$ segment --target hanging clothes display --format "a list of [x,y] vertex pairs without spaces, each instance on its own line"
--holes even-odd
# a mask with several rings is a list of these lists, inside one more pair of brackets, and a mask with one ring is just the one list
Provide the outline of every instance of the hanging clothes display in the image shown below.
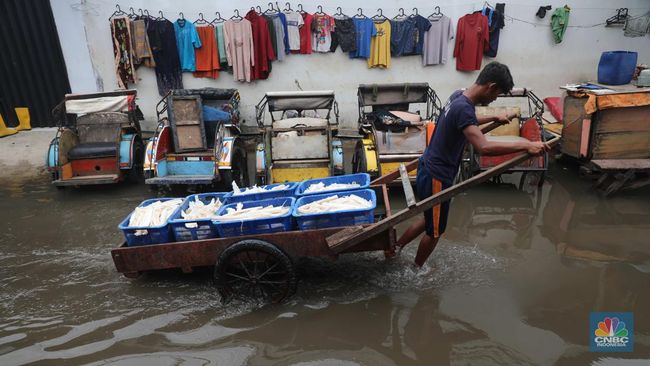
[[554,40],[556,44],[562,42],[568,24],[569,18],[570,10],[566,5],[563,7],[556,8],[551,17],[551,28]]
[[377,33],[375,25],[372,19],[366,18],[353,18],[354,23],[356,32],[356,50],[350,53],[350,58],[361,58],[366,59],[370,57],[371,40]]
[[371,41],[371,49],[370,56],[367,61],[369,67],[375,67],[386,68],[390,67],[391,57],[390,47],[391,45],[391,22],[385,19],[383,22],[375,24],[376,34]]
[[130,21],[128,17],[115,17],[111,19],[111,31],[113,42],[114,59],[118,84],[119,88],[128,88],[128,83],[135,83],[135,69],[132,60],[132,45],[130,27]]
[[251,65],[251,80],[267,79],[271,71],[270,66],[271,61],[275,58],[275,53],[272,44],[266,19],[258,14],[254,10],[250,10],[245,17],[251,24],[252,29],[254,53],[254,64]]
[[304,23],[302,16],[298,13],[293,11],[285,11],[283,13],[286,18],[286,22],[288,33],[289,49],[292,51],[300,51],[300,34],[299,29]]
[[505,20],[504,16],[505,8],[505,3],[497,3],[494,9],[487,7],[483,8],[482,14],[488,17],[489,35],[489,42],[488,49],[485,50],[484,54],[489,57],[496,57],[498,49],[499,39],[500,35],[500,31],[505,25]]
[[219,71],[220,67],[217,42],[216,41],[216,32],[214,27],[210,25],[195,27],[202,45],[201,48],[195,50],[196,66],[196,71],[193,73],[194,77],[198,77],[211,78],[215,79],[219,77]]
[[289,38],[288,34],[289,34],[288,28],[287,19],[284,13],[280,12],[279,11],[278,15],[282,23],[284,34],[284,46],[285,54],[289,54],[291,50],[289,43]]
[[638,37],[645,36],[650,30],[650,12],[642,16],[631,19],[627,19],[623,28],[624,32],[624,36],[629,37]]
[[182,78],[182,73],[180,67],[180,61],[175,38],[174,26],[169,20],[163,19],[153,19],[148,22],[147,33],[156,65],[155,70],[159,95],[163,96],[171,89],[183,89]]
[[184,19],[177,19],[174,24],[174,28],[181,66],[181,71],[194,72],[196,69],[195,49],[201,47],[202,45],[195,27],[192,23]]
[[251,68],[254,64],[254,60],[255,56],[253,42],[253,36],[251,22],[245,19],[239,21],[229,20],[225,22],[223,28],[227,59],[233,70],[234,80],[251,82]]
[[489,29],[487,17],[478,12],[478,13],[469,14],[462,17],[458,20],[456,40],[455,41],[454,56],[457,59],[456,66],[457,71],[471,71],[480,70],[484,50],[489,46]]
[[223,22],[218,22],[213,26],[215,27],[216,39],[218,47],[219,61],[222,71],[227,64],[227,58],[225,48],[225,42],[223,32]]
[[409,18],[414,21],[415,25],[413,37],[413,48],[407,51],[406,55],[422,55],[423,51],[424,38],[424,34],[430,29],[431,23],[424,17],[420,15],[416,15]]
[[409,50],[413,50],[414,46],[415,34],[414,36],[416,23],[414,19],[409,17],[401,20],[397,19],[390,20],[391,26],[391,55],[396,57],[406,54]]
[[314,16],[305,12],[301,14],[303,18],[303,25],[300,29],[300,54],[312,54],[312,28],[313,24]]
[[439,18],[429,20],[431,26],[428,31],[424,34],[423,50],[422,57],[424,66],[443,64],[446,64],[448,60],[448,42],[454,38],[454,33],[452,23],[449,17],[443,15]]
[[279,14],[269,14],[264,16],[267,21],[273,24],[273,26],[275,33],[275,38],[276,40],[274,49],[275,57],[278,61],[283,61],[286,57],[287,52],[285,45],[285,26]]
[[149,42],[146,29],[146,21],[140,18],[130,21],[131,38],[133,54],[132,60],[135,66],[143,65],[147,67],[155,67],[155,64]]
[[352,19],[350,18],[345,18],[343,19],[335,19],[334,28],[332,35],[332,40],[330,50],[330,52],[335,52],[339,44],[343,52],[356,52],[356,28]]
[[312,47],[314,52],[319,52],[323,53],[330,52],[332,41],[332,33],[335,29],[335,20],[330,15],[324,14],[315,14],[313,20],[313,32]]
[[261,14],[260,14],[266,21],[272,48],[274,52],[274,56],[273,61],[278,60],[277,49],[277,37],[275,27],[273,20],[268,17]]

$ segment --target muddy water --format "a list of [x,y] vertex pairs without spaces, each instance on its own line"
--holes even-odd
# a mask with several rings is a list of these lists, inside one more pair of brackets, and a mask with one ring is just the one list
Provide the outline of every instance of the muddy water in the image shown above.
[[[484,185],[454,200],[447,234],[424,269],[418,273],[409,267],[417,245],[407,246],[401,257],[386,264],[381,254],[345,255],[339,261],[303,260],[299,265],[300,281],[298,293],[283,305],[260,308],[253,304],[232,303],[224,308],[211,284],[209,271],[185,275],[175,272],[151,274],[137,280],[127,280],[115,272],[109,251],[122,239],[115,225],[141,200],[154,196],[146,187],[128,186],[56,191],[43,179],[24,182],[4,181],[0,188],[0,365],[64,365],[83,364],[108,365],[471,365],[540,365],[625,364],[624,359],[650,359],[650,190],[642,190],[605,200],[598,198],[573,172],[556,165],[541,192],[524,192],[511,185]],[[597,354],[588,352],[588,320],[590,311],[634,311],[635,351],[630,354]]]

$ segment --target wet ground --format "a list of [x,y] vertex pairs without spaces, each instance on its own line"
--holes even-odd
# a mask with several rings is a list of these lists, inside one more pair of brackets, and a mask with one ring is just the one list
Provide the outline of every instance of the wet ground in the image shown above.
[[[244,365],[503,365],[542,365],[629,364],[648,364],[650,357],[650,189],[602,199],[590,190],[590,183],[576,178],[575,170],[555,164],[541,192],[524,192],[511,185],[485,184],[454,200],[447,232],[425,268],[418,273],[409,267],[416,250],[415,242],[406,248],[400,258],[387,263],[381,254],[347,255],[336,261],[302,260],[298,293],[283,305],[264,307],[242,303],[222,305],[206,270],[186,276],[176,272],[151,274],[133,281],[116,274],[109,251],[122,240],[116,224],[140,201],[156,195],[143,185],[57,190],[45,178],[28,181],[4,180],[0,188],[0,365]],[[589,353],[589,313],[593,311],[634,311],[634,353]]]

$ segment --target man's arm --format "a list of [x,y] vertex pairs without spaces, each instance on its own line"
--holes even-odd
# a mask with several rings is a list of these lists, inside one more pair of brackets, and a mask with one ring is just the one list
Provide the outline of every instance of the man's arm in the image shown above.
[[516,152],[525,151],[533,155],[537,155],[549,150],[551,149],[543,142],[524,141],[516,142],[496,142],[487,140],[477,125],[471,125],[463,128],[463,133],[467,139],[481,155],[501,155]]

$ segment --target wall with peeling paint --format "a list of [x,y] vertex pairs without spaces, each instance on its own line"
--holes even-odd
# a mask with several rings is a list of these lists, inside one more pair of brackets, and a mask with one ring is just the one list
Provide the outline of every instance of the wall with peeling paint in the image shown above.
[[[639,62],[650,63],[650,41],[648,37],[630,38],[624,37],[621,27],[569,27],[561,44],[554,44],[549,26],[550,11],[543,20],[534,16],[541,2],[533,0],[507,2],[505,14],[534,24],[508,20],[501,34],[498,56],[494,59],[509,65],[517,86],[532,88],[541,97],[560,95],[559,86],[571,82],[595,80],[600,53],[606,50],[629,50],[639,52]],[[455,59],[446,65],[423,67],[418,56],[393,58],[391,68],[387,70],[368,69],[364,61],[350,59],[340,51],[334,54],[290,55],[283,62],[274,62],[272,73],[268,80],[249,83],[234,82],[230,74],[225,73],[217,80],[195,78],[189,73],[184,74],[184,87],[189,88],[209,87],[239,88],[242,98],[242,113],[247,125],[254,125],[254,107],[266,91],[325,89],[336,90],[343,126],[354,127],[358,116],[356,90],[359,83],[428,82],[444,101],[455,89],[471,85],[478,73],[463,73],[455,71]],[[115,3],[96,0],[51,0],[68,69],[73,92],[82,92],[117,89],[117,84],[114,69],[112,45],[108,18],[115,9]],[[364,7],[364,13],[371,17],[380,6],[385,15],[391,17],[397,14],[398,8],[405,7],[407,15],[416,6],[424,17],[433,12],[433,5],[439,5],[443,13],[450,17],[455,25],[460,16],[482,8],[483,1],[451,0],[435,3],[416,0],[404,1],[378,0],[369,9],[367,1],[350,0],[343,2],[331,2],[322,6],[325,13],[334,14],[337,6],[342,5],[344,14],[353,15],[359,6]],[[154,2],[123,0],[118,3],[123,10],[146,8],[155,16],[160,9],[168,19],[175,20],[181,10],[187,19],[194,20],[202,11],[207,19],[213,19],[215,11],[220,11],[224,18],[230,17],[236,3],[243,16],[251,6],[259,5],[266,10],[266,3],[245,0],[236,2],[193,1],[183,2],[164,0]],[[569,24],[584,26],[602,23],[615,13],[615,8],[628,7],[633,16],[650,11],[648,0],[577,0],[565,2],[552,0],[544,2],[557,7],[568,3],[572,8]],[[145,128],[153,128],[155,119],[155,105],[159,99],[153,70],[142,67],[137,72],[138,102],[146,117]],[[304,10],[314,12],[319,2],[303,1]],[[454,43],[449,43],[451,53]],[[298,3],[292,2],[294,10]]]

